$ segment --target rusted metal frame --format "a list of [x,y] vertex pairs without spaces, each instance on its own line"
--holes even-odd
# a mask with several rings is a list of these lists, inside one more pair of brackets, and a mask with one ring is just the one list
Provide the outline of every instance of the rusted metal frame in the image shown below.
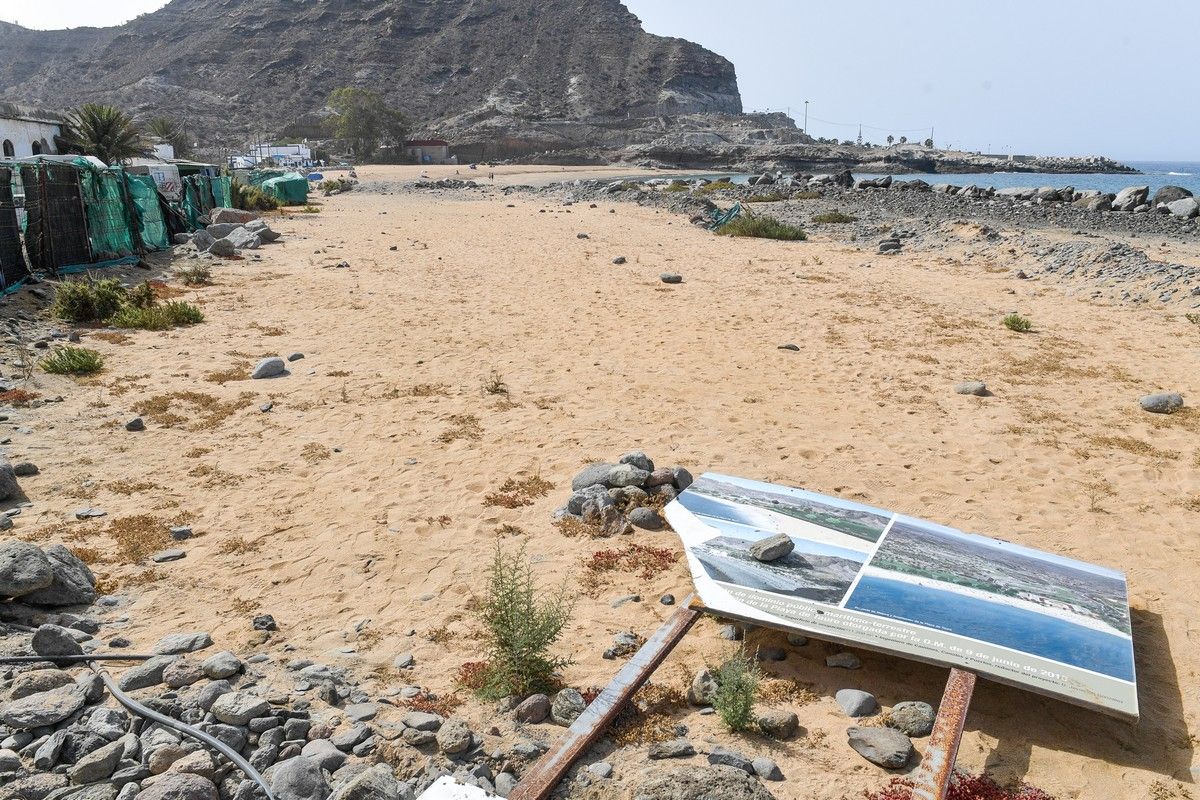
[[545,800],[573,765],[600,737],[622,708],[690,629],[703,612],[692,607],[690,597],[646,642],[630,659],[606,687],[568,729],[566,736],[533,765],[509,795],[509,800]]
[[913,778],[912,797],[916,800],[945,800],[947,795],[977,675],[973,672],[952,668],[948,677],[944,693],[922,761]]

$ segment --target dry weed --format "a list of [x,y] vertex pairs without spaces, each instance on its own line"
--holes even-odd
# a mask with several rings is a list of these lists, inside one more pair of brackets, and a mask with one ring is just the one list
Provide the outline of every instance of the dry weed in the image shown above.
[[485,496],[483,503],[486,507],[497,506],[507,508],[515,508],[532,505],[536,499],[545,496],[555,485],[536,475],[518,479],[509,478],[500,486],[498,491]]
[[448,419],[450,426],[439,437],[439,441],[448,444],[458,440],[475,441],[482,438],[482,427],[478,418],[470,413],[460,415],[451,415]]

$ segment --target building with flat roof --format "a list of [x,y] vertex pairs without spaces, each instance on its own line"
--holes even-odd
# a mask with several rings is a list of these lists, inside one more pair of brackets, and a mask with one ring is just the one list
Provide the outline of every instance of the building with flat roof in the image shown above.
[[409,158],[420,164],[450,164],[457,163],[457,159],[450,157],[450,146],[447,141],[439,139],[415,139],[404,142],[405,151]]
[[0,103],[0,158],[11,159],[25,158],[36,155],[56,154],[55,137],[61,134],[62,126],[62,116],[49,112],[9,103]]

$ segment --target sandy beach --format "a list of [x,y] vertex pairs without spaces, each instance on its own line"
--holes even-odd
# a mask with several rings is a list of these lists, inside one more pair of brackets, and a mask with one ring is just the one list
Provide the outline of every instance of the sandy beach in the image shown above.
[[[1031,783],[1060,798],[1169,797],[1192,778],[1200,703],[1195,526],[1200,518],[1200,328],[1175,307],[1095,301],[1065,283],[1018,280],[994,258],[971,260],[979,227],[965,220],[935,254],[916,249],[881,259],[872,241],[846,242],[814,229],[808,242],[729,239],[692,226],[684,216],[616,201],[567,205],[502,187],[629,175],[621,169],[497,167],[494,189],[482,194],[392,191],[421,173],[420,167],[361,167],[356,191],[313,201],[320,213],[289,213],[271,222],[284,237],[251,259],[215,263],[213,286],[178,291],[204,310],[204,324],[163,333],[83,331],[83,343],[107,357],[103,374],[80,380],[37,374],[29,389],[63,402],[7,411],[12,459],[35,461],[41,472],[20,482],[33,505],[5,536],[83,549],[107,592],[130,598],[119,632],[143,649],[170,631],[207,630],[221,647],[266,653],[273,664],[299,657],[349,667],[373,696],[406,682],[465,701],[457,713],[498,745],[515,737],[511,721],[454,684],[460,665],[481,658],[472,601],[495,546],[525,547],[548,587],[563,581],[579,595],[563,642],[568,686],[602,687],[618,666],[600,655],[621,630],[648,635],[674,610],[657,602],[665,592],[683,601],[691,587],[684,558],[654,577],[608,572],[597,589],[586,589],[584,564],[594,552],[635,542],[683,552],[671,531],[601,539],[565,536],[550,520],[582,465],[640,448],[659,463],[803,487],[1122,570],[1128,574],[1142,718],[1137,726],[986,681],[977,688],[958,762],[963,769]],[[778,704],[798,713],[804,734],[789,743],[731,734],[693,708],[673,712],[696,746],[718,744],[776,759],[787,781],[768,786],[779,798],[852,799],[890,777],[847,748],[837,689],[867,689],[886,707],[903,700],[939,701],[945,670],[863,651],[858,672],[825,667],[834,644],[787,647],[783,633],[756,631],[749,642],[787,648],[787,658],[763,668],[803,688]],[[716,620],[704,619],[656,672],[653,682],[675,687],[730,651]],[[609,759],[630,788],[648,764],[645,745],[606,742],[581,763]],[[486,501],[506,480],[535,474],[555,487],[526,507],[506,508]],[[143,557],[168,545],[171,522],[193,526],[184,560],[150,566]],[[1170,417],[1144,413],[1137,399],[1159,390],[1181,392],[1189,406]],[[260,357],[303,353],[282,378],[249,381],[247,371]],[[261,644],[249,621],[262,612],[274,615],[280,631]],[[1032,333],[1009,332],[1000,320],[1014,310],[1033,320]],[[991,397],[958,396],[954,384],[985,380]],[[465,168],[430,167],[431,177],[488,178]],[[412,672],[397,679],[391,661],[405,651],[416,658]],[[1172,244],[1173,257],[1195,259],[1200,248]],[[80,507],[101,508],[107,516],[77,522]],[[132,434],[121,426],[138,413],[148,429]],[[564,729],[546,724],[537,735],[552,742]],[[509,393],[489,394],[483,386],[498,377]],[[662,272],[682,274],[680,285],[663,285]]]

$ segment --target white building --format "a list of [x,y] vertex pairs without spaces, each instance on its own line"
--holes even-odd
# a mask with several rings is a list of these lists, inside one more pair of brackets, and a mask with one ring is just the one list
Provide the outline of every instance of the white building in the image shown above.
[[302,143],[281,145],[258,144],[250,148],[249,155],[256,160],[256,163],[267,160],[272,160],[283,166],[306,166],[312,163],[312,153],[309,145]]
[[61,121],[57,116],[51,113],[12,104],[0,103],[0,158],[24,158],[35,155],[46,154],[56,154],[55,137],[61,133]]

